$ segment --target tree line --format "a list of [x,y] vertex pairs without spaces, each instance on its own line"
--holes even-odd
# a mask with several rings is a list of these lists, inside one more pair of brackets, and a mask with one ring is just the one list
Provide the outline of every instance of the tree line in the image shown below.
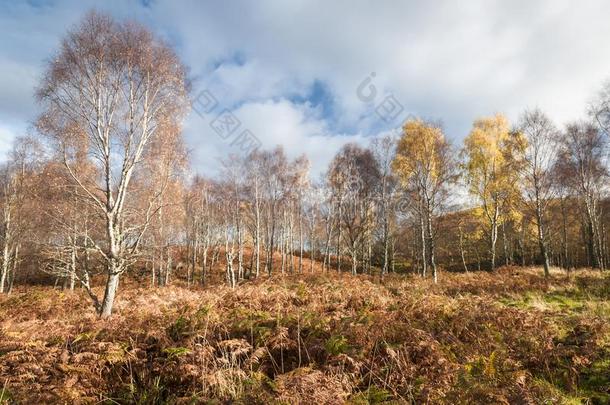
[[[279,273],[299,273],[318,270],[385,275],[391,272],[414,272],[437,281],[440,268],[454,271],[493,270],[499,265],[542,265],[546,276],[551,266],[606,268],[608,262],[607,225],[608,136],[610,127],[610,83],[604,86],[589,107],[587,118],[559,128],[539,109],[526,110],[514,124],[501,114],[476,120],[460,148],[451,143],[439,122],[416,118],[407,120],[396,134],[374,138],[369,145],[348,144],[340,149],[321,178],[312,180],[307,156],[290,159],[281,147],[226,157],[220,175],[211,178],[192,174],[180,126],[190,107],[188,72],[172,48],[137,23],[117,21],[104,14],[90,13],[66,35],[57,53],[50,59],[36,94],[42,112],[31,135],[17,139],[0,172],[0,292],[10,292],[15,283],[51,282],[71,290],[78,286],[87,292],[100,316],[110,317],[121,275],[129,271],[154,287],[166,285],[179,276],[189,284],[206,284],[220,275],[231,288],[248,279]],[[105,286],[100,296],[96,285]]]

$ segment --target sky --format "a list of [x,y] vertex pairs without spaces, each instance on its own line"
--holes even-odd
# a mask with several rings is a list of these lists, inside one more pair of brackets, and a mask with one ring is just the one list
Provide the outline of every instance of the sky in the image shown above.
[[[584,117],[587,104],[610,75],[610,2],[601,0],[575,1],[560,0],[520,1],[372,1],[346,0],[208,1],[154,0],[140,1],[46,0],[16,1],[0,0],[0,157],[6,154],[14,137],[29,132],[40,109],[33,96],[47,60],[54,55],[63,36],[91,9],[109,13],[117,18],[138,20],[172,46],[190,70],[195,109],[184,122],[184,134],[194,170],[208,176],[219,172],[219,160],[255,145],[268,149],[282,144],[290,158],[305,153],[310,158],[314,175],[322,173],[341,146],[351,141],[367,145],[371,139],[399,127],[411,115],[441,121],[448,137],[459,147],[475,119],[502,112],[515,122],[525,108],[540,107],[559,125]],[[228,115],[234,125],[218,126]]]

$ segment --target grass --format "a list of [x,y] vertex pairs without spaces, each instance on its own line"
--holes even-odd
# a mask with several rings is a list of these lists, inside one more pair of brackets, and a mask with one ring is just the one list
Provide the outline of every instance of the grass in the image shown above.
[[495,273],[442,274],[439,284],[409,276],[389,276],[381,283],[373,277],[324,274],[263,278],[231,290],[223,286],[192,290],[178,286],[154,289],[140,288],[134,280],[123,281],[115,315],[109,320],[98,319],[84,293],[68,294],[42,287],[30,287],[0,298],[0,403],[260,403],[388,404],[393,403],[532,403],[599,404],[610,403],[610,275],[580,270],[569,277],[557,271],[546,281],[540,269],[504,268]]

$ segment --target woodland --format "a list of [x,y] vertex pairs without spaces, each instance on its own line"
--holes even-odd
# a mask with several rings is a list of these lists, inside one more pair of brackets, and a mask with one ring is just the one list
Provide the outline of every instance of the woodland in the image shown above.
[[609,188],[610,82],[600,85],[584,118],[559,127],[539,108],[526,108],[514,123],[501,113],[476,119],[460,145],[448,138],[440,121],[412,117],[388,135],[372,138],[368,144],[345,144],[318,178],[313,177],[308,155],[290,158],[280,145],[224,156],[218,176],[195,172],[181,130],[192,103],[191,78],[174,49],[143,25],[92,12],[67,33],[46,66],[34,99],[42,111],[29,133],[15,140],[7,159],[0,166],[0,403],[283,403],[350,404],[385,403],[610,404],[610,357]]

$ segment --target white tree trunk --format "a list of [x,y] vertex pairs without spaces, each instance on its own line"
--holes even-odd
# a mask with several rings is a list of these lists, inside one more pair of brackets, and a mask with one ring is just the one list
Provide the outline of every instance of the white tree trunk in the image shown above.
[[119,274],[114,270],[109,273],[106,284],[104,296],[100,312],[100,316],[103,318],[107,318],[111,316],[115,299],[116,293],[119,283]]
[[8,241],[5,240],[3,250],[2,261],[2,265],[0,277],[0,293],[5,293],[5,286],[8,273],[9,269],[9,262],[10,258],[9,251]]

